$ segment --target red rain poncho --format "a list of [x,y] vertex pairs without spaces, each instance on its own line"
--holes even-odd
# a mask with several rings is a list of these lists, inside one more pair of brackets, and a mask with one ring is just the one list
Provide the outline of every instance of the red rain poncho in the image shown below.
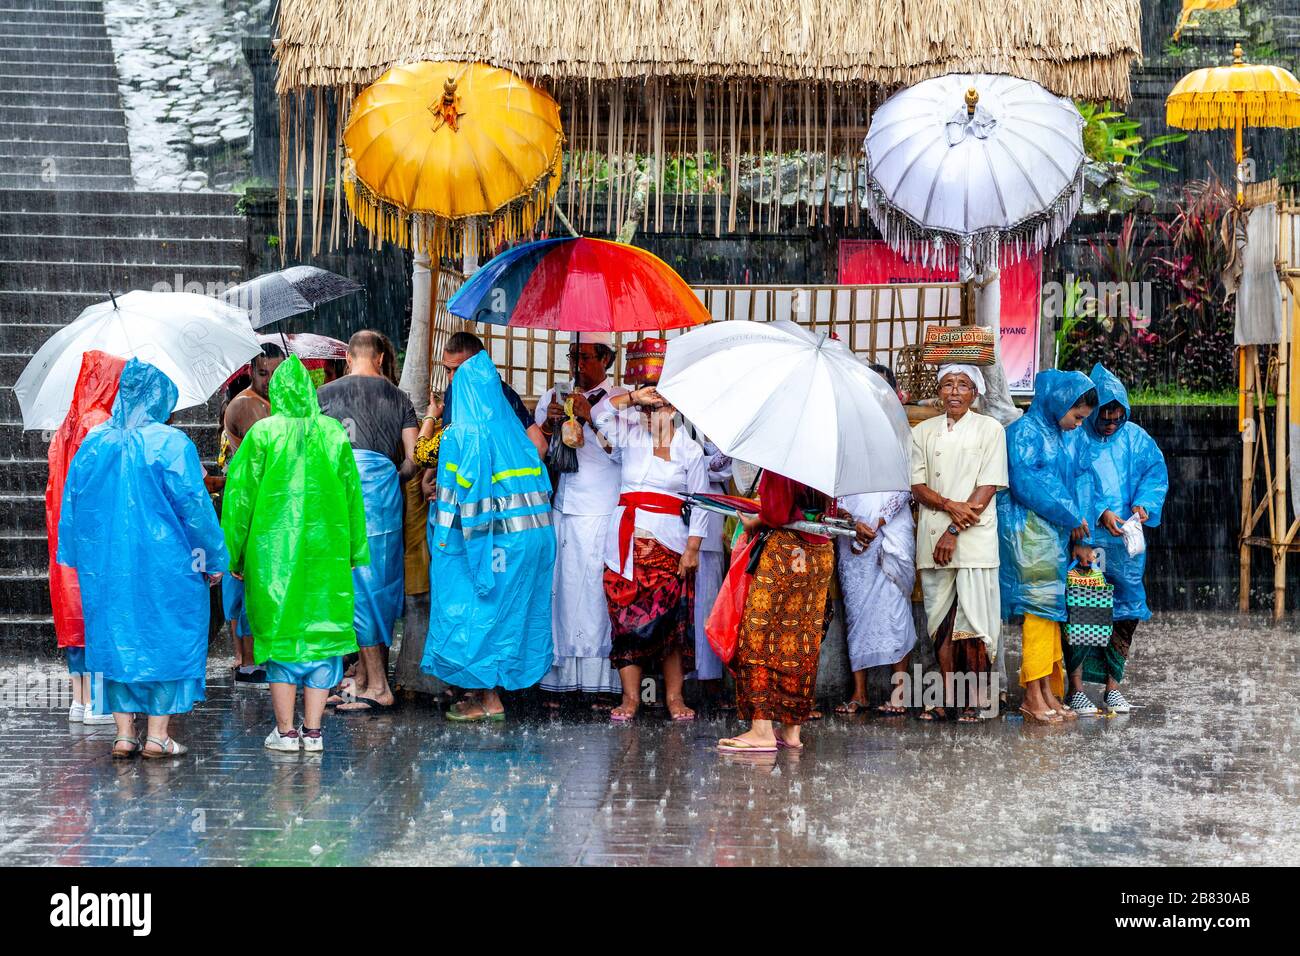
[[70,408],[62,424],[55,433],[48,450],[49,474],[45,494],[51,601],[58,648],[84,647],[84,621],[76,570],[56,563],[60,512],[66,478],[74,456],[87,433],[110,417],[125,360],[97,350],[84,353]]

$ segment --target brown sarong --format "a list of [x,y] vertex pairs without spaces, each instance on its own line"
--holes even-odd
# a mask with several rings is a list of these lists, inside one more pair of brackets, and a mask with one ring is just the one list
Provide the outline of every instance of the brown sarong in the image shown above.
[[638,537],[632,540],[633,579],[629,581],[616,571],[605,568],[603,579],[606,598],[611,620],[611,664],[617,668],[633,665],[652,668],[660,666],[664,657],[677,650],[681,653],[683,674],[694,670],[694,577],[683,580],[678,573],[681,556],[652,538]]
[[749,590],[738,636],[737,651],[730,665],[736,679],[738,715],[745,720],[770,720],[800,725],[808,720],[813,709],[819,650],[823,634],[828,590],[833,568],[834,546],[829,540],[810,544],[793,531],[775,530],[768,536]]

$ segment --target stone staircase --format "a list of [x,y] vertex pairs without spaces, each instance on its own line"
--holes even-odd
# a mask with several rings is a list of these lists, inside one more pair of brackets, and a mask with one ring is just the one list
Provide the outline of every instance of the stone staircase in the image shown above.
[[[58,329],[109,293],[166,286],[178,290],[196,283],[207,289],[242,279],[247,261],[245,220],[235,211],[235,196],[215,193],[133,192],[125,121],[118,94],[117,77],[99,0],[0,0],[0,596],[0,647],[54,650],[48,591],[44,507],[48,434],[23,431],[13,384],[33,353]],[[200,406],[177,414],[177,422],[193,437],[205,462],[216,457],[215,409]]]

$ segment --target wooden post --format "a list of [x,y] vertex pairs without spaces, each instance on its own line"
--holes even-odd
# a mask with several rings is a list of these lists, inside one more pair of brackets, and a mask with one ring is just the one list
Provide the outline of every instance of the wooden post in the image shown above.
[[1254,363],[1247,361],[1247,353],[1254,350],[1256,346],[1243,346],[1240,350],[1241,371],[1239,384],[1243,396],[1250,396],[1250,400],[1241,402],[1239,423],[1242,437],[1241,529],[1240,540],[1239,612],[1249,612],[1250,604],[1251,546],[1247,540],[1253,529],[1253,482],[1255,470],[1254,449],[1255,423],[1253,415],[1253,373]]
[[1277,465],[1274,492],[1274,524],[1272,530],[1272,541],[1274,553],[1274,597],[1273,620],[1278,623],[1284,618],[1286,603],[1286,585],[1287,549],[1285,543],[1288,527],[1287,489],[1288,473],[1287,449],[1289,428],[1288,389],[1289,372],[1288,365],[1290,346],[1288,331],[1289,324],[1284,317],[1281,323],[1281,335],[1278,347],[1278,378],[1276,392],[1276,411],[1275,444]]

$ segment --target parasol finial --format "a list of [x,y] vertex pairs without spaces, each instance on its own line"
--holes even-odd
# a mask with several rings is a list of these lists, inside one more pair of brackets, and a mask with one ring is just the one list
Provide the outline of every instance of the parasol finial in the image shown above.
[[458,109],[457,80],[453,77],[448,76],[444,82],[443,90],[440,100],[428,108],[435,118],[433,129],[436,130],[445,125],[451,128],[454,132],[458,130],[459,119],[466,114]]
[[974,86],[970,86],[966,92],[964,99],[968,116],[974,116],[979,98],[978,90]]
[[1245,65],[1244,56],[1244,52],[1239,42],[1235,44],[1233,52],[1233,66],[1241,66]]

